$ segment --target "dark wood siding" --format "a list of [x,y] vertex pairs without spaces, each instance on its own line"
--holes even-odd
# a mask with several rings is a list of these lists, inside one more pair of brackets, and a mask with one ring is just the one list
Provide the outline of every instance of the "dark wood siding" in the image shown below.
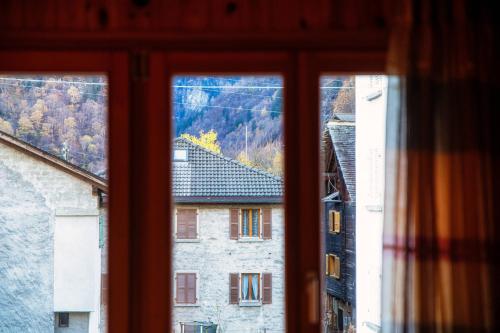
[[[348,301],[355,307],[355,268],[356,263],[355,252],[355,205],[351,203],[341,203],[327,202],[325,205],[325,220],[324,224],[325,232],[325,249],[326,253],[334,254],[340,258],[340,279],[336,279],[331,277],[326,277],[326,288],[328,293],[344,301]],[[341,221],[340,233],[334,234],[328,232],[329,226],[329,220],[328,215],[329,211],[334,209],[340,211]]]

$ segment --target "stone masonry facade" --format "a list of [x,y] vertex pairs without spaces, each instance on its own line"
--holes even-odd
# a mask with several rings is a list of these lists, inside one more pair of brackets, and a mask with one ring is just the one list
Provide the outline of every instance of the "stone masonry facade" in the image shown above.
[[0,332],[47,333],[54,333],[53,286],[54,248],[53,243],[55,219],[56,214],[96,212],[98,208],[97,196],[93,194],[91,185],[13,148],[0,144],[0,310]]
[[[284,300],[285,283],[284,278],[285,259],[284,254],[284,233],[283,210],[281,205],[273,204],[227,205],[182,205],[177,208],[198,208],[199,239],[187,241],[177,240],[173,234],[174,251],[173,272],[194,272],[198,274],[198,305],[174,305],[173,328],[175,332],[181,332],[179,322],[208,321],[218,324],[220,332],[230,333],[253,332],[264,332],[269,333],[284,332],[285,305]],[[272,273],[272,304],[262,304],[255,306],[242,306],[238,304],[229,304],[229,273],[246,273]],[[272,239],[266,240],[238,240],[230,239],[230,208],[255,208],[272,208]],[[175,296],[175,285],[172,292]]]

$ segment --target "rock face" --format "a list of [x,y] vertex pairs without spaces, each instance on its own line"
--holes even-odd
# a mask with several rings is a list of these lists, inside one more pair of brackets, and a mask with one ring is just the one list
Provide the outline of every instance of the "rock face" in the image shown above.
[[20,173],[8,167],[0,160],[0,285],[0,332],[53,332],[53,243],[53,225],[51,221],[51,211],[47,205],[44,198],[31,183],[25,181]]

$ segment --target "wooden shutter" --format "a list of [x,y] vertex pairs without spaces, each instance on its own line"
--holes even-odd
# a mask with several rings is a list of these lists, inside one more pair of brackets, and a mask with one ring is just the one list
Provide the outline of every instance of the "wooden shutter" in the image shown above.
[[272,209],[270,208],[266,208],[264,209],[263,210],[263,239],[271,239],[272,237]]
[[230,239],[238,239],[239,227],[239,209],[230,209]]
[[336,278],[340,278],[340,258],[338,256],[334,256],[335,261],[334,266],[334,275]]
[[176,303],[185,303],[186,297],[186,287],[185,274],[181,274],[180,273],[176,274],[176,300],[175,298]]
[[340,233],[341,225],[341,216],[339,211],[334,211],[334,230],[336,233]]
[[329,217],[329,232],[332,233],[334,232],[334,211],[330,210],[328,215]]
[[229,303],[232,304],[238,304],[239,302],[239,274],[237,273],[230,273],[229,279],[230,281],[230,288],[229,292],[230,298]]
[[270,273],[263,273],[262,276],[263,276],[262,281],[263,279],[263,289],[262,304],[271,304],[272,302],[272,274]]
[[181,209],[177,209],[177,239],[196,239],[198,235],[197,234],[197,209],[187,209],[183,208]]
[[196,274],[194,273],[189,273],[187,274],[186,275],[186,303],[192,304],[196,304],[197,300],[196,289]]

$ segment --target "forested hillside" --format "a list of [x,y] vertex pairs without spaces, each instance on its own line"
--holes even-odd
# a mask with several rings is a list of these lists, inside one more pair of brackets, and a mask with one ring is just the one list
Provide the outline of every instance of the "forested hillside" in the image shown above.
[[50,153],[66,159],[72,163],[99,175],[104,176],[106,171],[106,149],[107,127],[106,121],[107,99],[107,85],[104,76],[79,76],[39,77],[1,76],[0,81],[0,130],[15,136]]
[[[21,77],[1,76],[0,81],[0,130],[15,136],[92,172],[104,176],[106,171],[107,105],[107,85],[104,77],[96,76]],[[222,154],[258,168],[280,175],[282,171],[283,155],[283,82],[279,76],[226,77],[198,76],[194,77],[176,77],[173,82],[174,123],[176,137],[186,133],[198,137],[201,132],[215,131]],[[321,80],[321,110],[323,123],[332,118],[332,112],[354,113],[354,79],[347,77],[328,77]]]

